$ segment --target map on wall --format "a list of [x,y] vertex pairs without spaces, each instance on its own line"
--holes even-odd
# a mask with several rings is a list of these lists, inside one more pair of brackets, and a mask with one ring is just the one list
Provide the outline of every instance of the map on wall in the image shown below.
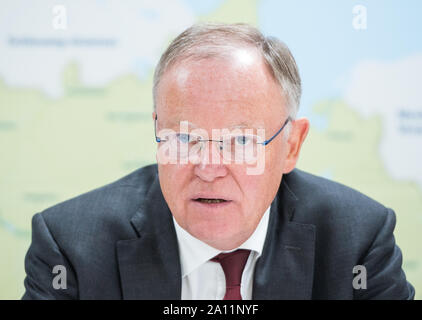
[[308,117],[312,123],[298,164],[299,168],[351,186],[393,209],[397,216],[396,239],[404,254],[404,269],[409,280],[416,287],[417,297],[422,298],[418,288],[422,288],[421,228],[422,222],[422,45],[420,39],[422,3],[414,1],[346,1],[324,0],[315,1],[241,0],[183,0],[113,1],[109,0],[85,1],[45,1],[41,4],[33,5],[21,0],[5,0],[0,5],[0,253],[0,299],[17,299],[23,295],[24,257],[31,241],[31,217],[49,206],[113,181],[144,165],[155,162],[155,147],[152,117],[152,77],[154,68],[162,52],[171,39],[191,24],[202,21],[245,22],[256,26],[267,35],[276,36],[288,45],[296,59],[303,81],[303,97],[298,117]]

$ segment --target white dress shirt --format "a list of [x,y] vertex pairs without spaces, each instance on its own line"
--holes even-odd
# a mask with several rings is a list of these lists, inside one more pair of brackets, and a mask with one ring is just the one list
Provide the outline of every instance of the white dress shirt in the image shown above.
[[208,261],[212,258],[222,252],[230,252],[239,249],[247,249],[251,251],[243,272],[241,282],[241,295],[243,300],[250,300],[252,297],[254,268],[257,261],[262,252],[268,227],[270,206],[264,214],[253,234],[241,245],[237,248],[230,251],[221,251],[212,247],[189,234],[186,230],[179,226],[175,219],[173,218],[177,236],[181,266],[182,280],[182,291],[181,296],[182,300],[189,300],[193,299],[204,300],[221,300],[224,298],[226,287],[224,271],[219,263]]

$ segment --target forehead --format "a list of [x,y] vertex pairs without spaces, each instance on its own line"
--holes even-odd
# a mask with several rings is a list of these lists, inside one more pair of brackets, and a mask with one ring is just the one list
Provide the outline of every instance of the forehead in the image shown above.
[[220,122],[223,118],[227,127],[233,126],[262,125],[272,118],[280,119],[284,112],[284,103],[280,87],[271,74],[262,57],[254,50],[238,49],[223,57],[218,57],[196,60],[189,59],[180,61],[166,71],[161,80],[157,92],[157,112],[162,120],[170,122],[188,121],[199,125],[210,124],[214,122]]

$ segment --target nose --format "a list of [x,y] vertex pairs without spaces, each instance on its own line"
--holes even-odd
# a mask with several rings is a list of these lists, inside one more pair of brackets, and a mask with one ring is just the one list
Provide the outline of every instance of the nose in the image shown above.
[[223,163],[220,153],[218,150],[218,144],[210,141],[203,144],[203,149],[201,150],[200,161],[195,165],[194,172],[196,176],[203,180],[207,182],[211,182],[220,177],[223,177],[227,175],[227,167]]

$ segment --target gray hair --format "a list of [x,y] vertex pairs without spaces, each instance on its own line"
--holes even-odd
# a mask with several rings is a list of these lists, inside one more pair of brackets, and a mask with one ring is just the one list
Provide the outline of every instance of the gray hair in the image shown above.
[[196,24],[187,29],[174,39],[162,55],[155,70],[153,86],[154,111],[156,107],[156,100],[157,88],[164,73],[175,63],[189,58],[200,59],[224,55],[228,48],[247,47],[256,48],[262,55],[272,75],[281,87],[282,93],[286,100],[289,115],[294,119],[299,108],[301,93],[301,80],[296,63],[288,47],[282,42],[274,37],[265,37],[258,29],[246,24],[230,24],[203,23]]

